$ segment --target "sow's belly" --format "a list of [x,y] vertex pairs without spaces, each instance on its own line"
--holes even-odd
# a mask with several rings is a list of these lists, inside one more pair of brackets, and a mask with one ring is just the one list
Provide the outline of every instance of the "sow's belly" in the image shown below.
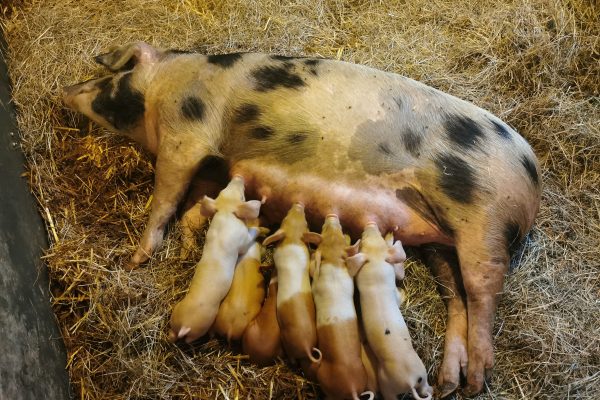
[[396,197],[397,180],[392,186],[384,178],[370,177],[358,179],[339,173],[335,178],[323,177],[311,170],[290,169],[273,162],[266,162],[255,158],[238,162],[231,166],[230,175],[239,174],[245,178],[246,194],[247,199],[257,199],[266,198],[266,202],[261,208],[261,215],[266,224],[279,224],[296,201],[304,204],[306,216],[311,229],[319,231],[327,214],[334,213],[338,215],[344,229],[353,239],[359,238],[365,225],[371,221],[376,222],[383,234],[393,230],[395,238],[407,245],[418,245],[431,242],[453,245],[453,239],[445,234],[441,229],[429,220],[424,219]]

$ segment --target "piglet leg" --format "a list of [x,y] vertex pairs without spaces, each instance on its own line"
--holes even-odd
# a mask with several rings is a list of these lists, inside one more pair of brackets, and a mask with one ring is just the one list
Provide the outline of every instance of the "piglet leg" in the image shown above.
[[148,222],[138,247],[127,266],[127,270],[135,268],[141,263],[148,260],[153,250],[161,244],[166,225],[176,210],[178,203],[185,193],[193,176],[199,165],[198,161],[204,157],[194,157],[182,158],[170,152],[162,152],[158,155],[156,164],[155,185],[152,208]]
[[461,371],[466,377],[467,360],[467,313],[464,289],[461,278],[456,253],[453,249],[439,246],[429,246],[424,248],[424,254],[426,262],[436,280],[440,294],[446,304],[447,310],[447,319],[444,352],[444,358],[438,372],[438,390],[441,397],[445,397],[456,390],[460,382]]

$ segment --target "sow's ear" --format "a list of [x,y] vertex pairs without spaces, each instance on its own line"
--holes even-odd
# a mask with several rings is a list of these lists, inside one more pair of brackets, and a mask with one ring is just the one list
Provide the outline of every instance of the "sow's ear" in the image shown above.
[[106,67],[111,71],[114,72],[133,69],[138,63],[152,63],[158,61],[158,50],[143,42],[136,42],[118,47],[113,47],[109,52],[98,55],[94,58],[96,62]]
[[204,196],[200,203],[201,207],[201,214],[206,217],[211,217],[215,214],[217,210],[216,205],[216,201],[208,196]]
[[350,276],[354,277],[359,271],[366,262],[368,257],[363,253],[358,253],[350,257],[346,258],[346,265]]
[[251,200],[243,203],[239,205],[237,209],[234,213],[238,218],[245,220],[257,219],[259,215],[261,204],[261,202],[257,200]]
[[401,241],[396,241],[388,250],[388,254],[385,260],[389,263],[394,264],[401,263],[405,261],[406,259],[406,255],[404,250],[400,242]]

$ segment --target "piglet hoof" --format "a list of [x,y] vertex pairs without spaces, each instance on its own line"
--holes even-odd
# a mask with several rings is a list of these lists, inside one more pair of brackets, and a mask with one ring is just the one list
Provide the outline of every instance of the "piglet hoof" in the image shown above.
[[127,271],[132,271],[138,268],[140,264],[139,262],[134,261],[134,260],[133,256],[130,260],[125,263],[124,268]]
[[191,331],[191,328],[187,327],[181,327],[179,331],[179,332],[176,333],[173,329],[170,329],[168,335],[168,341],[172,343],[176,342],[180,339],[184,339],[186,343],[190,343],[192,340],[187,341],[189,338],[185,336]]
[[167,340],[172,343],[175,343],[177,340],[178,339],[176,333],[174,331],[170,330],[169,331],[167,336]]

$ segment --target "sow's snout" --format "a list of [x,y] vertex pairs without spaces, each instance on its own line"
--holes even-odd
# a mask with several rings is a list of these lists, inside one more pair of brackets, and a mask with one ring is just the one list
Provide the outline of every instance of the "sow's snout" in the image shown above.
[[71,108],[75,108],[74,99],[79,95],[85,91],[90,91],[85,87],[89,86],[89,81],[73,85],[63,87],[62,92],[62,98],[64,103]]
[[99,85],[104,82],[110,79],[110,77],[104,77],[102,78],[96,78],[72,85],[63,87],[62,92],[62,98],[64,103],[71,108],[78,111],[83,111],[82,108],[83,103],[89,104],[96,96],[99,90]]

